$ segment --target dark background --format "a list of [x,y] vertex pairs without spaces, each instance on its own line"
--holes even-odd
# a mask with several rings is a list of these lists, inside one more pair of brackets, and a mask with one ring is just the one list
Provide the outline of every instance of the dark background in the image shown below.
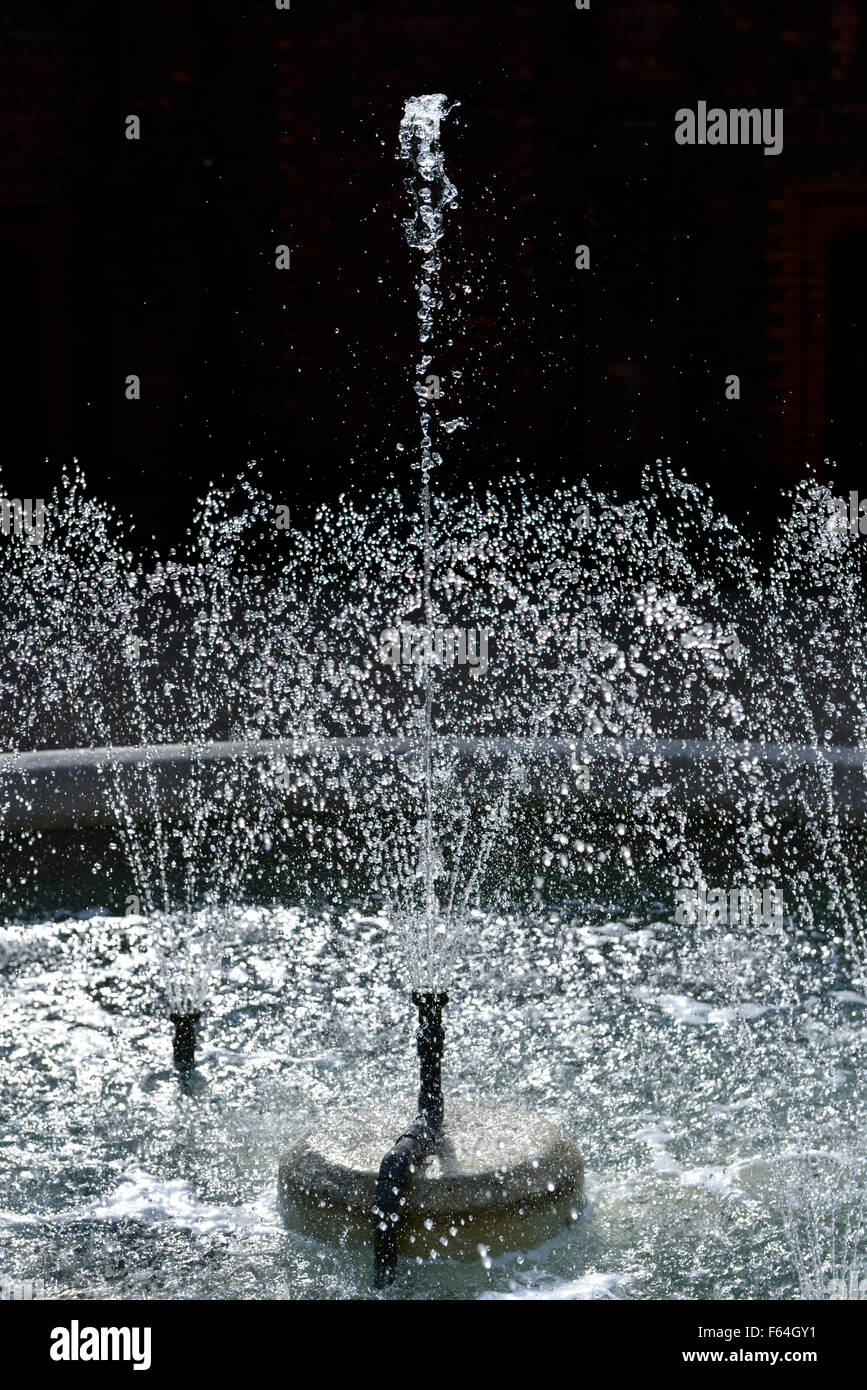
[[[521,468],[547,487],[561,477],[634,491],[643,464],[663,456],[712,488],[733,514],[765,519],[792,480],[836,458],[839,490],[867,486],[865,471],[865,266],[867,249],[867,17],[857,0],[718,0],[714,3],[598,0],[579,13],[572,2],[339,4],[329,0],[247,3],[153,0],[0,3],[0,294],[9,359],[2,375],[3,478],[6,496],[45,496],[64,463],[77,456],[94,485],[166,540],[181,535],[202,484],[260,459],[266,485],[298,514],[345,489],[373,490],[393,475],[405,483],[416,436],[414,259],[398,223],[407,210],[395,145],[404,98],[434,90],[462,103],[444,127],[447,167],[461,194],[444,242],[446,314],[433,367],[444,379],[444,416],[465,415],[471,427],[449,438],[440,488]],[[678,147],[673,113],[702,99],[710,105],[785,108],[785,150],[775,159],[754,147]],[[725,376],[740,375],[741,401],[725,401]],[[125,377],[141,376],[142,400],[125,400]],[[591,270],[575,270],[575,246],[591,246]],[[124,139],[127,115],[141,117],[141,141]],[[291,270],[275,269],[277,244],[291,247]]]

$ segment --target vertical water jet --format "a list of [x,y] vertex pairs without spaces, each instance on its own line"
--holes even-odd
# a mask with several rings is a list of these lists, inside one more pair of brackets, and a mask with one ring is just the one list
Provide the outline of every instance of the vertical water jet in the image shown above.
[[[287,1223],[341,1242],[374,1242],[373,1286],[383,1290],[395,1280],[398,1254],[429,1249],[434,1255],[477,1256],[480,1248],[513,1249],[550,1235],[582,1205],[583,1168],[578,1150],[548,1125],[506,1107],[460,1103],[450,1109],[446,1127],[441,1075],[445,1036],[442,1013],[457,942],[456,921],[468,911],[467,901],[497,832],[501,795],[511,795],[511,766],[490,800],[456,824],[446,815],[440,828],[435,824],[434,779],[461,785],[455,751],[435,730],[434,708],[443,687],[435,679],[434,559],[431,474],[442,461],[435,447],[437,394],[421,385],[434,359],[432,345],[439,300],[440,253],[444,216],[458,194],[447,175],[440,141],[441,123],[451,109],[442,93],[408,99],[400,125],[399,154],[411,166],[406,182],[412,214],[402,223],[410,248],[423,253],[417,286],[420,356],[416,389],[420,415],[420,444],[413,468],[420,473],[420,532],[409,539],[421,552],[420,601],[424,641],[417,679],[423,691],[419,719],[412,710],[412,753],[418,812],[407,822],[408,838],[419,836],[413,857],[397,855],[398,884],[408,870],[412,885],[404,909],[390,914],[400,922],[418,1021],[416,1043],[421,1075],[417,1115],[379,1160],[373,1160],[375,1137],[394,1132],[392,1112],[379,1110],[363,1118],[339,1113],[290,1149],[279,1169],[279,1205]],[[458,868],[474,818],[479,828],[478,857],[468,870],[465,892],[458,893]],[[443,868],[450,851],[453,865],[447,874]]]

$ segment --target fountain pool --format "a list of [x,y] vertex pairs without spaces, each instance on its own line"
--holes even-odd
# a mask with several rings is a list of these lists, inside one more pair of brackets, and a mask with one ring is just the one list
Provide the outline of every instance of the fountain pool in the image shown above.
[[[587,1166],[587,1207],[574,1224],[538,1248],[458,1262],[438,1243],[383,1298],[796,1298],[804,1295],[797,1268],[809,1275],[816,1244],[820,1261],[845,1257],[845,1230],[857,1230],[865,1159],[840,1141],[857,1134],[865,1029],[865,992],[833,950],[793,937],[768,951],[785,970],[801,1002],[782,1001],[763,970],[746,968],[738,998],[715,988],[702,933],[675,928],[665,904],[649,896],[641,908],[577,902],[508,923],[475,919],[467,943],[467,988],[451,1024],[445,1076],[448,1099],[493,1095],[546,1117],[580,1140]],[[274,1171],[286,1144],[337,1107],[365,1107],[372,1095],[406,1109],[413,1104],[413,1059],[401,971],[382,969],[388,925],[355,912],[272,907],[238,911],[225,942],[224,985],[209,1005],[196,1078],[185,1091],[173,1075],[169,1038],[153,1030],[153,945],[144,921],[93,913],[2,929],[3,1005],[0,1049],[8,1067],[2,1098],[2,1278],[40,1280],[51,1298],[370,1298],[370,1252],[342,1250],[284,1229],[277,1211]],[[743,1049],[742,1027],[752,1031],[752,1047]]]

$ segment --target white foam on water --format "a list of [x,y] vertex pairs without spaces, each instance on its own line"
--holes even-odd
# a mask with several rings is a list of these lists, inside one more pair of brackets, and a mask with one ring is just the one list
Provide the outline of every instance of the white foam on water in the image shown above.
[[642,1002],[652,1005],[677,1022],[693,1026],[713,1025],[717,1024],[730,1025],[741,1020],[755,1020],[769,1012],[767,1007],[748,1001],[738,1004],[720,1007],[693,998],[684,994],[657,994],[651,989],[639,986],[632,990],[633,997]]
[[485,1291],[478,1295],[478,1301],[590,1301],[616,1298],[621,1296],[613,1291],[623,1288],[628,1282],[622,1274],[591,1273],[572,1280],[559,1281],[539,1289],[514,1287],[507,1291]]
[[701,1188],[717,1195],[728,1197],[742,1197],[746,1195],[736,1179],[741,1166],[739,1162],[725,1167],[712,1165],[682,1171],[680,1178],[682,1186],[690,1188]]

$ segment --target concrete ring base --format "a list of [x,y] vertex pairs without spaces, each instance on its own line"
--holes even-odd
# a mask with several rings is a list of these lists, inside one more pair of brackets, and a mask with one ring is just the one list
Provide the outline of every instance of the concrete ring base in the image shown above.
[[[478,1258],[480,1245],[492,1255],[536,1246],[575,1219],[583,1207],[583,1163],[578,1148],[546,1120],[514,1108],[475,1101],[447,1101],[443,1134],[438,1148],[413,1175],[407,1191],[404,1218],[400,1224],[398,1250],[403,1255]],[[338,1110],[289,1149],[279,1165],[278,1204],[287,1226],[328,1243],[354,1247],[372,1244],[371,1210],[379,1166],[384,1156],[414,1117],[407,1111],[384,1107],[370,1110]]]

